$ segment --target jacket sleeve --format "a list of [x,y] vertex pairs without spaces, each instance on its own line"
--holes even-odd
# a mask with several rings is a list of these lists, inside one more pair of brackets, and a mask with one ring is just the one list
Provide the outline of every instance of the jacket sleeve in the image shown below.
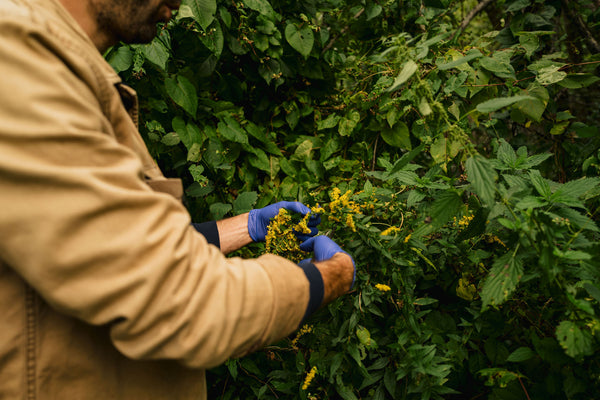
[[108,325],[113,343],[123,354],[136,359],[175,359],[191,367],[210,368],[232,357],[239,356],[290,334],[302,320],[309,301],[309,282],[303,270],[290,261],[272,254],[254,259],[227,258],[193,229],[186,209],[171,196],[154,192],[144,182],[140,160],[131,150],[116,141],[110,125],[89,85],[68,64],[58,45],[38,33],[25,32],[13,27],[0,34],[0,208],[0,258],[20,274],[51,306],[64,313],[96,325]]

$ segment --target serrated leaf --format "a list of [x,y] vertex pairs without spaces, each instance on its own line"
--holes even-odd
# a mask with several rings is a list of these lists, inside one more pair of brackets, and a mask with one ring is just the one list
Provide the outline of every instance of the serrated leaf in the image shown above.
[[303,24],[301,27],[297,27],[294,23],[287,23],[285,30],[285,37],[287,41],[293,49],[297,51],[303,56],[307,58],[311,51],[313,47],[314,41],[314,37],[313,33],[311,29],[307,24]]
[[566,207],[562,207],[554,212],[558,215],[569,220],[569,222],[579,229],[583,229],[592,231],[596,232],[600,232],[600,230],[594,220],[593,220],[587,216],[582,214],[575,210],[571,208]]
[[478,155],[468,158],[466,164],[467,177],[474,190],[479,196],[483,203],[490,207],[493,205],[495,198],[495,188],[497,176],[488,159],[486,159]]
[[408,60],[404,65],[402,69],[390,87],[385,91],[390,92],[395,91],[401,87],[405,82],[409,80],[412,76],[418,69],[418,65],[412,60]]
[[249,192],[244,192],[238,195],[237,199],[233,203],[233,211],[235,215],[242,214],[251,210],[256,202],[258,198],[258,194],[253,191]]
[[582,330],[575,322],[569,321],[562,321],[556,329],[556,335],[560,345],[564,349],[566,354],[574,358],[579,358],[585,356],[593,355],[593,340],[589,331],[585,328]]
[[490,272],[485,280],[481,293],[482,303],[482,309],[486,309],[490,305],[498,306],[504,302],[512,293],[516,288],[518,283],[522,277],[523,273],[523,266],[521,260],[512,256],[512,254],[508,253],[496,260]]
[[459,212],[462,205],[462,201],[460,197],[456,192],[450,191],[444,191],[436,198],[432,206],[431,211],[432,225],[436,228],[441,227]]
[[170,77],[165,80],[165,88],[170,98],[192,116],[195,117],[198,104],[198,102],[196,90],[192,83],[185,77],[181,75],[177,75],[176,77]]
[[214,220],[220,220],[232,209],[232,205],[228,204],[220,203],[212,203],[209,208],[211,213]]
[[490,113],[524,100],[536,100],[536,98],[532,96],[524,95],[516,95],[518,96],[504,97],[496,98],[485,101],[477,105],[476,110],[482,113]]
[[547,181],[543,178],[538,170],[530,170],[529,173],[529,177],[534,187],[539,194],[544,198],[549,199],[552,194],[551,188]]

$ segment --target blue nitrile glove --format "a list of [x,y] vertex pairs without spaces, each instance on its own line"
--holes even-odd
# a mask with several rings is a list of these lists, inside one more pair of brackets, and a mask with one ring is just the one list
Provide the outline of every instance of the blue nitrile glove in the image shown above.
[[[248,232],[253,241],[257,242],[264,241],[268,231],[268,227],[270,220],[278,214],[280,209],[282,208],[305,215],[311,211],[307,206],[299,202],[282,201],[270,205],[260,209],[254,209],[249,212],[248,227]],[[310,217],[307,225],[312,232],[309,234],[298,233],[297,235],[300,240],[303,241],[312,236],[316,235],[319,231],[316,227],[320,222],[320,217],[317,215]]]
[[321,235],[319,236],[312,237],[299,245],[300,249],[307,252],[314,252],[314,261],[324,261],[333,257],[336,253],[340,252],[350,256],[353,264],[354,270],[353,280],[350,288],[352,288],[354,284],[356,275],[356,269],[354,259],[330,238],[326,236]]

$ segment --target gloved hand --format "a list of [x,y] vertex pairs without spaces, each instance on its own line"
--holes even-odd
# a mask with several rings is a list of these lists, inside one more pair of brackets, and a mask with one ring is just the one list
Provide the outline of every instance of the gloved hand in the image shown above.
[[[248,232],[253,241],[257,242],[264,241],[268,231],[268,227],[270,220],[278,214],[280,209],[282,208],[305,215],[311,211],[307,206],[299,202],[282,201],[270,205],[260,209],[254,209],[250,211],[248,222]],[[316,227],[320,222],[320,216],[315,215],[310,217],[307,223],[307,227],[311,230],[311,234],[297,233],[297,237],[302,241],[304,241],[310,237],[315,235],[319,232]]]
[[342,250],[340,246],[327,236],[321,236],[310,237],[309,239],[299,245],[300,249],[307,252],[314,252],[313,260],[318,262],[327,260],[333,257],[335,254],[340,252],[350,256],[353,264],[354,270],[353,280],[351,285],[351,289],[354,284],[356,276],[356,269],[354,259],[346,252]]

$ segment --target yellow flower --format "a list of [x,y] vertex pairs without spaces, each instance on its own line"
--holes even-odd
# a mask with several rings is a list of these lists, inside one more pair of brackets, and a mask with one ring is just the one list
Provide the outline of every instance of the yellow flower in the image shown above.
[[404,242],[405,243],[407,243],[410,239],[412,235],[413,234],[409,234],[405,237]]
[[317,204],[316,206],[312,207],[311,208],[311,212],[316,214],[320,214],[325,212],[325,209],[319,205]]
[[393,234],[401,231],[401,228],[399,227],[392,226],[381,232],[381,234],[382,236],[391,235]]
[[298,331],[296,337],[293,339],[291,344],[294,349],[297,349],[297,343],[300,338],[301,337],[306,334],[312,332],[312,326],[306,325],[306,324],[299,330]]
[[356,229],[355,224],[353,218],[353,217],[350,213],[346,218],[346,225],[354,232],[356,232]]
[[465,226],[467,226],[474,217],[474,215],[464,215],[459,221],[455,216],[453,219],[455,223],[456,224],[460,227]]
[[375,288],[383,292],[386,292],[391,290],[390,286],[383,284],[377,284],[376,283]]
[[317,371],[317,367],[315,366],[313,366],[310,371],[307,375],[304,381],[302,388],[302,390],[306,390],[308,388],[315,376]]

